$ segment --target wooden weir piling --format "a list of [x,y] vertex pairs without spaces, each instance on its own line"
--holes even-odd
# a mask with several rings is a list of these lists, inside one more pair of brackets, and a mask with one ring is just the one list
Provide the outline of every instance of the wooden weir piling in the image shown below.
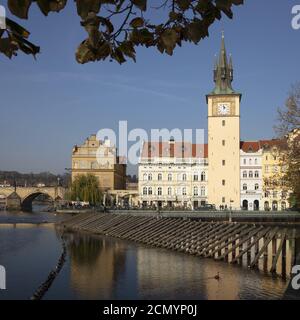
[[[68,220],[60,223],[65,230],[78,231],[86,231],[91,233],[114,237],[126,240],[133,241],[149,246],[167,249],[200,257],[209,258],[220,260],[234,264],[245,265],[251,268],[258,268],[261,258],[263,258],[263,269],[275,275],[281,263],[281,275],[285,278],[287,267],[287,241],[294,241],[295,233],[290,228],[281,228],[277,226],[267,226],[251,223],[203,222],[196,219],[172,218],[151,215],[147,216],[142,216],[122,215],[106,213],[83,213],[75,216]],[[267,270],[269,260],[271,263],[271,269]],[[292,253],[292,260],[296,253]],[[243,258],[246,256],[246,263]]]

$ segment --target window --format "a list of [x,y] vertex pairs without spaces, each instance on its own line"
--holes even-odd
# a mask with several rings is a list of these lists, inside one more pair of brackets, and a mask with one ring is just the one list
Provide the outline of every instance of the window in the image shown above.
[[255,184],[255,189],[256,191],[259,190],[259,184]]
[[201,180],[202,182],[206,181],[206,174],[207,173],[203,172],[201,174]]
[[249,165],[252,165],[252,159],[249,159]]
[[247,191],[247,188],[248,190],[247,184],[243,184],[243,191]]
[[162,196],[162,188],[160,186],[158,189],[158,196]]
[[224,180],[222,180],[222,185],[225,186],[226,185],[226,181]]
[[269,166],[266,165],[265,168],[265,172],[268,173],[269,173]]
[[158,181],[162,181],[162,174],[158,174]]
[[226,162],[225,160],[222,160],[222,165],[225,166]]
[[255,178],[259,178],[259,171],[255,171]]
[[198,196],[198,187],[194,187],[194,196]]
[[187,180],[187,175],[185,174],[182,175],[182,180],[185,181]]
[[226,144],[225,140],[222,140],[222,146],[225,146]]
[[148,190],[148,195],[152,195],[153,191],[152,193],[152,187],[149,187]]
[[152,181],[152,174],[149,174],[148,176],[148,180],[151,181]]
[[247,163],[246,159],[244,159],[243,162],[244,165],[248,164]]
[[247,178],[247,171],[243,171],[243,178]]
[[224,127],[226,124],[225,120],[222,121],[222,126]]
[[168,196],[171,196],[172,194],[172,188],[170,186],[168,189]]
[[251,170],[249,173],[249,178],[253,178],[253,172]]
[[194,181],[198,181],[198,178],[199,180],[198,174],[194,174]]
[[145,186],[143,189],[143,195],[147,195],[147,188]]
[[168,181],[172,181],[172,174],[168,174]]
[[187,195],[186,189],[184,186],[182,189],[182,195],[185,196]]
[[258,159],[255,159],[255,165],[259,164],[258,163]]
[[266,159],[267,162],[268,160],[268,156],[267,155],[265,159]]
[[206,194],[206,189],[203,185],[201,188],[201,195],[203,198]]
[[225,197],[222,198],[222,203],[225,203],[226,201]]
[[97,167],[97,162],[91,162],[91,169],[97,169],[98,165]]
[[148,175],[146,174],[143,175],[143,180],[146,181],[147,181],[148,177]]

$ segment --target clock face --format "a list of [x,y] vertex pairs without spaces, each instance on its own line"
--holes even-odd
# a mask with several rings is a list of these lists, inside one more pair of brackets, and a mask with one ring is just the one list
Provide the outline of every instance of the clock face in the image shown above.
[[218,113],[221,115],[229,115],[230,113],[230,105],[227,103],[222,103],[218,104]]

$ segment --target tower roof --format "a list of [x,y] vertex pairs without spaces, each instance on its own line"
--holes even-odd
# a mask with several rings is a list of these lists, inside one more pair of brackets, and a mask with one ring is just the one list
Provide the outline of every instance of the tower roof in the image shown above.
[[225,39],[224,32],[222,32],[222,36],[221,47],[220,52],[218,60],[217,58],[216,60],[214,68],[214,78],[215,86],[214,90],[210,93],[211,95],[234,94],[238,94],[240,93],[235,92],[232,87],[233,75],[233,66],[232,57],[230,56],[229,62],[228,60],[225,43]]

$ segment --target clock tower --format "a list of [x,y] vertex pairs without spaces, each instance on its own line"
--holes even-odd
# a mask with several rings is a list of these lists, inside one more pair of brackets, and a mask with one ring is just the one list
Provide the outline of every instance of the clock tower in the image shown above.
[[208,107],[208,159],[209,163],[208,176],[208,203],[216,205],[217,209],[221,206],[236,209],[240,209],[240,108],[241,94],[234,91],[232,87],[233,75],[233,68],[232,57],[228,60],[225,45],[224,33],[222,36],[222,41],[220,55],[215,64],[214,71],[214,77],[215,87],[213,91],[206,96]]

